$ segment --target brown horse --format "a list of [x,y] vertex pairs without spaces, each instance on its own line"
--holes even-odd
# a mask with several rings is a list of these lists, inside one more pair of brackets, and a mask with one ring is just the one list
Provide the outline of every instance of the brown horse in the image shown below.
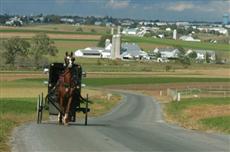
[[[71,52],[70,56],[67,51],[66,54],[64,61],[65,59],[65,68],[64,73],[60,75],[58,83],[58,90],[57,88],[58,94],[58,98],[60,109],[61,110],[58,116],[59,125],[60,124],[62,124],[64,120],[64,125],[68,125],[69,119],[70,107],[72,103],[73,93],[76,85],[75,84],[73,80],[72,69],[72,67],[74,63],[75,58],[73,57],[73,53]],[[64,116],[64,118],[62,121],[62,117]]]

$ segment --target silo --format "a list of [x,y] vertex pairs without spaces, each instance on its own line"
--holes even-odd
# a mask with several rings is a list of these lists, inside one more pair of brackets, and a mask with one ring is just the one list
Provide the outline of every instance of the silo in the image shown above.
[[116,40],[115,35],[113,35],[112,40],[112,44],[111,57],[113,59],[115,59],[115,42]]
[[173,34],[173,39],[176,40],[177,38],[177,31],[178,30],[174,29]]
[[122,27],[118,26],[117,33],[119,36],[121,33],[121,28]]
[[112,40],[112,45],[111,58],[114,59],[120,58],[120,48],[121,44],[120,39],[120,35],[113,35]]
[[115,34],[114,33],[114,28],[111,28],[111,35]]
[[118,35],[116,35],[116,41],[115,46],[116,44],[115,49],[115,58],[120,58],[120,53],[121,41],[121,37],[118,33]]
[[110,40],[108,39],[106,39],[105,44],[105,48],[108,48],[106,47],[110,44]]

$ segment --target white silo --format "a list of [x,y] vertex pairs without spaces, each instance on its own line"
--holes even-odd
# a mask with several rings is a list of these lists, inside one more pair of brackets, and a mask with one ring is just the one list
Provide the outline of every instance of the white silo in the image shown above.
[[119,36],[121,33],[121,28],[122,27],[118,26],[117,33]]
[[111,58],[114,59],[120,58],[120,44],[121,46],[120,39],[120,35],[113,35],[112,40],[112,45]]
[[115,59],[115,44],[116,38],[115,40],[115,35],[113,35],[112,39],[112,43],[111,56],[112,59]]
[[105,48],[107,48],[108,47],[110,43],[110,39],[106,39],[105,42]]
[[121,37],[118,33],[118,35],[116,35],[116,41],[115,46],[116,44],[115,49],[115,58],[120,58],[120,54],[121,42]]
[[113,35],[112,40],[112,45],[111,54],[111,58],[114,59],[120,58],[120,53],[121,45],[121,41],[120,28],[122,27],[118,26],[117,33],[117,35]]
[[115,34],[114,33],[114,28],[112,26],[111,31],[111,35]]
[[173,39],[176,40],[177,38],[177,30],[175,28],[173,31]]

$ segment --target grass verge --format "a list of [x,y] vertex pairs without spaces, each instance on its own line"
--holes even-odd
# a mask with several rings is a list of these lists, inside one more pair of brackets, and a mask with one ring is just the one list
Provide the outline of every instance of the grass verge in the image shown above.
[[25,122],[28,121],[34,120],[35,116],[35,109],[36,105],[34,101],[36,100],[32,98],[11,98],[13,99],[5,98],[0,98],[0,143],[0,151],[10,151],[10,147],[8,145],[8,136],[9,136],[12,129],[13,128],[20,124]]
[[166,115],[166,119],[171,122],[178,123],[182,126],[188,128],[192,129],[209,130],[217,131],[221,132],[230,133],[229,120],[230,122],[230,98],[197,98],[195,99],[183,99],[182,101],[178,102],[173,102],[167,103],[165,109]]
[[221,130],[230,134],[230,116],[221,116],[219,117],[215,117],[211,118],[201,119],[199,122],[203,125],[205,126],[203,127],[210,128],[216,130]]

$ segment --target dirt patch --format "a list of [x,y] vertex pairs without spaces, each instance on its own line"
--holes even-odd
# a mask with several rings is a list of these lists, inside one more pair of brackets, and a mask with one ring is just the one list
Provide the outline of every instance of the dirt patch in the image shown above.
[[40,92],[46,93],[43,95],[46,95],[47,89],[47,87],[43,86],[45,87],[35,87],[23,88],[17,87],[19,88],[0,88],[0,98],[33,98],[38,96],[38,94],[42,93]]
[[198,121],[196,120],[212,117],[225,116],[229,115],[230,117],[230,105],[204,105],[202,106],[195,106],[185,110],[184,113],[191,119],[195,121]]
[[35,78],[46,78],[49,77],[41,72],[39,73],[27,73],[23,74],[15,73],[0,73],[0,81],[12,81],[20,79]]
[[78,48],[95,47],[97,44],[97,42],[84,42],[78,41],[80,42],[73,42],[75,41],[71,42],[69,41],[65,42],[59,41],[55,41],[55,45],[56,47],[66,49],[73,48],[77,49]]

